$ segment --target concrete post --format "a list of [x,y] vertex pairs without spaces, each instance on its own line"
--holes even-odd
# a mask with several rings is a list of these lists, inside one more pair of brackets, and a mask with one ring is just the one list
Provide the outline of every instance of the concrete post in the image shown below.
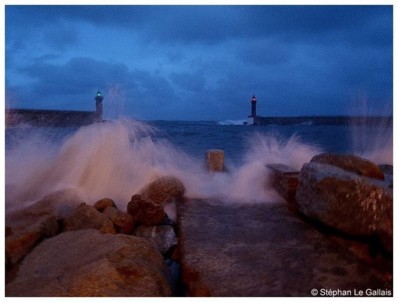
[[207,169],[211,172],[223,172],[224,170],[224,150],[212,149],[206,152],[206,165]]

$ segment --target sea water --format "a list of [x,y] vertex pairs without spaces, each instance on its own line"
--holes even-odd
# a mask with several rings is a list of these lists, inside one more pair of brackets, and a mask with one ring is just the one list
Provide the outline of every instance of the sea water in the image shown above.
[[[186,196],[192,198],[210,198],[242,203],[267,202],[278,199],[277,195],[267,183],[268,171],[264,165],[271,163],[282,163],[298,170],[315,155],[322,152],[351,153],[368,158],[378,164],[392,164],[392,127],[384,125],[362,126],[332,125],[315,125],[308,123],[293,125],[246,126],[233,121],[211,122],[201,122],[163,121],[141,122],[128,119],[119,119],[82,127],[35,127],[23,125],[6,129],[6,155],[5,159],[6,173],[6,211],[25,206],[52,192],[65,189],[75,189],[88,204],[93,204],[96,200],[106,197],[113,198],[120,209],[124,209],[131,197],[144,185],[160,176],[172,175],[178,177],[186,186]],[[227,173],[210,173],[205,169],[204,157],[207,149],[224,149]]]

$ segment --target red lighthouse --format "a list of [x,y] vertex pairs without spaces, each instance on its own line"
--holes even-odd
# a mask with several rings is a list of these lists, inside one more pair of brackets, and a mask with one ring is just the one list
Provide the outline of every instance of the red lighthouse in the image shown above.
[[256,116],[256,105],[257,101],[255,96],[254,94],[251,100],[251,115],[248,117],[252,117],[254,119]]

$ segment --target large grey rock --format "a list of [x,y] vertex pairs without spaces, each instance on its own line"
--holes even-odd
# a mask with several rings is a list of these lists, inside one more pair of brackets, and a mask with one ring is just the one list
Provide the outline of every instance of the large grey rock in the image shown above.
[[134,221],[138,224],[142,224],[148,226],[160,224],[165,219],[166,215],[165,211],[161,205],[145,197],[138,194],[134,194],[131,199],[127,206],[127,212],[132,216]]
[[103,233],[116,234],[116,230],[111,220],[102,213],[101,213],[92,207],[82,203],[75,210],[71,216],[64,220],[64,231],[73,231],[85,229],[96,229]]
[[182,182],[177,178],[173,176],[163,176],[165,177],[160,177],[155,180],[147,185],[138,192],[140,195],[151,200],[156,203],[161,204],[161,203],[171,201],[171,200],[181,198],[185,192],[185,188]]
[[66,232],[43,242],[38,246],[24,259],[15,279],[6,286],[6,296],[26,296],[53,297],[58,296],[81,297],[88,296],[92,297],[117,296],[127,297],[136,296],[168,296],[172,293],[165,277],[165,268],[163,258],[159,252],[155,249],[144,239],[134,236],[118,234],[118,235],[103,234],[96,230],[83,230],[79,231]]
[[5,250],[6,258],[6,262],[8,266],[16,264],[26,255],[31,251],[33,247],[46,238],[56,235],[59,229],[58,222],[67,217],[72,213],[77,204],[81,202],[77,194],[72,190],[64,190],[51,193],[40,200],[27,207],[11,212],[6,213],[5,219],[6,231]]
[[313,157],[310,162],[315,162],[332,165],[343,169],[349,171],[353,172],[359,175],[378,179],[383,180],[384,178],[384,174],[380,167],[370,161],[365,159],[358,156],[347,154],[343,154],[323,153]]
[[141,226],[133,231],[133,235],[145,238],[153,243],[162,254],[163,254],[170,250],[170,248],[177,244],[177,240],[176,235],[174,229],[171,225],[159,225],[157,226],[153,226],[149,227]]
[[366,177],[362,177],[355,174],[330,165],[312,162],[304,165],[299,174],[299,183],[296,198],[299,211],[305,215],[320,221],[327,225],[350,235],[370,237],[377,234],[388,251],[392,250],[392,222],[393,217],[392,208],[392,191],[384,182]]
[[[354,290],[383,289],[392,290],[392,264],[387,272],[378,271],[379,267],[367,264],[353,256],[346,248],[337,244],[288,210],[286,203],[273,203],[234,205],[200,200],[179,204],[179,231],[178,242],[182,280],[187,289],[187,296],[257,297],[282,296],[312,296],[312,289]],[[389,275],[388,279],[383,279],[385,275]]]

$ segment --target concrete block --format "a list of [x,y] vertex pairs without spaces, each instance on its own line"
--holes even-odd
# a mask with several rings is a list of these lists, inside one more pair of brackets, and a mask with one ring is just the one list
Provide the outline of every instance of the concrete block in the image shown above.
[[224,170],[224,150],[212,149],[206,152],[206,165],[207,169],[211,172],[223,172]]

